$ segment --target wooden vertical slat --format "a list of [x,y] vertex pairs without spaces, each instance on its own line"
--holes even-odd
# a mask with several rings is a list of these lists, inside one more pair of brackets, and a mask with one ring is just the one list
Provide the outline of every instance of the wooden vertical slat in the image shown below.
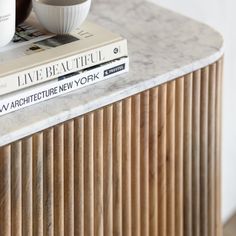
[[9,236],[11,235],[11,147],[9,144],[8,146],[2,147],[0,150],[0,235]]
[[167,164],[167,217],[167,235],[170,236],[175,236],[175,81],[174,81],[167,83],[167,139],[166,143],[167,147],[167,152],[166,150],[167,158],[166,160]]
[[132,158],[131,156],[132,174],[131,179],[132,185],[132,218],[132,235],[135,235],[140,236],[141,234],[141,213],[140,198],[141,194],[140,189],[140,113],[141,115],[140,106],[141,108],[140,99],[140,94],[136,95],[136,96],[132,97],[132,121],[131,125],[132,133],[132,141],[131,145],[132,153],[131,152]]
[[141,189],[141,235],[149,235],[149,90],[142,93],[141,94],[141,112],[140,116],[141,124],[140,136],[141,134],[140,143],[141,141],[140,150],[140,158],[141,168],[140,166],[141,173],[140,177],[142,178],[140,179]]
[[46,236],[52,236],[54,232],[54,216],[53,212],[54,198],[54,183],[54,170],[53,163],[54,149],[53,140],[54,134],[54,130],[55,129],[51,128],[44,132],[43,143],[44,148],[43,159],[44,166],[43,167],[43,193],[44,206],[43,213],[43,220],[44,218],[43,227],[43,235]]
[[167,101],[167,88],[166,84],[159,86],[158,101],[158,236],[166,236],[167,234],[167,227],[166,229],[167,224],[166,221],[167,217],[166,208],[167,204],[166,201],[166,170],[166,123]]
[[217,62],[216,81],[216,109],[215,113],[216,121],[216,129],[215,136],[216,142],[215,153],[216,161],[215,165],[216,173],[215,183],[216,187],[216,203],[215,207],[216,211],[216,220],[215,224],[216,232],[216,236],[222,236],[222,229],[221,208],[221,165],[222,167],[221,160],[221,140],[222,136],[221,133],[222,127],[221,129],[222,117],[222,91],[223,63],[223,59],[221,59],[221,60]]
[[33,188],[32,190],[33,184],[33,165],[32,144],[32,137],[31,137],[24,139],[22,142],[22,224],[23,222],[22,229],[22,234],[25,236],[31,236],[33,233]]
[[84,144],[85,146],[84,139],[84,117],[80,117],[76,119],[75,120],[75,131],[74,138],[75,144],[74,161],[75,187],[74,192],[75,190],[75,201],[74,199],[75,207],[75,235],[84,235],[84,205],[85,201],[84,196]]
[[103,214],[104,211],[103,206],[103,109],[100,109],[94,113],[94,123],[96,128],[94,130],[94,235],[98,236],[102,236],[104,235]]
[[89,113],[89,114],[85,116],[85,121],[84,119],[85,124],[84,137],[84,187],[84,200],[85,198],[84,207],[84,234],[87,235],[94,235],[94,115],[93,113]]
[[113,121],[113,135],[114,139],[113,152],[113,235],[116,236],[122,236],[122,102],[117,102],[119,103],[114,104]]
[[193,114],[192,118],[193,122],[192,127],[193,130],[192,135],[192,148],[193,146],[192,153],[192,185],[193,193],[192,191],[193,197],[192,205],[193,211],[193,236],[200,236],[200,108],[201,86],[201,70],[194,72],[193,77]]
[[215,203],[215,192],[215,176],[216,172],[215,167],[215,131],[216,127],[215,122],[215,112],[216,106],[215,108],[216,101],[215,103],[216,93],[216,64],[214,64],[210,66],[209,77],[209,90],[208,95],[209,93],[208,110],[209,113],[208,118],[208,215],[209,218],[208,223],[208,236],[216,236],[215,227],[215,218],[216,214]]
[[201,192],[200,201],[200,225],[201,223],[200,231],[200,235],[203,236],[208,236],[208,92],[209,92],[208,88],[209,78],[209,69],[207,66],[206,68],[202,69],[201,76],[201,98],[200,121],[200,131],[201,135],[200,142],[200,194]]
[[66,234],[70,235],[74,235],[74,121],[72,120],[67,122],[66,122],[64,126],[64,226],[64,230]]
[[36,236],[43,236],[43,133],[38,133],[33,136],[33,235]]
[[175,113],[176,111],[175,118],[175,124],[176,128],[175,133],[175,226],[176,224],[175,231],[175,235],[178,236],[183,236],[183,216],[184,218],[183,209],[184,211],[183,202],[183,164],[184,166],[183,157],[183,140],[184,134],[183,136],[184,116],[184,79],[183,77],[177,80],[176,81],[176,100],[175,104],[176,108]]
[[11,146],[11,159],[14,161],[11,161],[11,233],[13,236],[16,235],[22,236],[22,143],[23,142],[19,141],[14,143]]
[[187,236],[192,236],[192,215],[193,211],[192,206],[192,78],[193,74],[190,74],[185,77],[184,94],[184,235]]
[[123,132],[122,135],[122,171],[123,169],[122,176],[122,226],[123,236],[131,236],[131,230],[132,226],[131,219],[131,98],[127,98],[127,99],[123,101],[123,107],[122,105],[123,110],[122,117],[123,122],[122,127]]
[[113,156],[112,152],[113,148],[113,106],[109,106],[104,109],[104,120],[103,133],[104,137],[103,148],[104,154],[103,158],[104,174],[103,178],[104,186],[104,198],[103,202],[104,206],[104,236],[108,236],[113,235]]
[[62,124],[57,126],[54,129],[54,234],[59,236],[63,236],[64,234],[64,182],[64,130],[64,125]]
[[149,131],[149,234],[153,236],[157,236],[158,234],[158,178],[157,180],[158,174],[157,168],[158,162],[158,132],[157,134],[158,126],[158,88],[154,88],[150,90],[150,104]]

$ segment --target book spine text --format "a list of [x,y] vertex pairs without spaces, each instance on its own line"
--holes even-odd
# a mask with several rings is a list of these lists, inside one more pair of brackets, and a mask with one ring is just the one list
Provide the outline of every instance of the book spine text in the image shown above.
[[126,56],[128,55],[127,48],[127,44],[126,40],[123,40],[104,46],[74,55],[63,59],[52,62],[39,66],[14,74],[1,78],[0,79],[0,95],[3,95],[9,93],[29,87],[41,83],[60,77],[64,75],[78,71],[91,67]]
[[33,105],[56,97],[60,95],[66,94],[73,91],[102,81],[119,75],[129,71],[129,58],[123,58],[110,63],[108,63],[97,67],[72,76],[68,78],[61,80],[53,80],[47,83],[38,85],[32,88],[28,88],[17,92],[13,95],[4,95],[0,101],[0,115],[2,115]]

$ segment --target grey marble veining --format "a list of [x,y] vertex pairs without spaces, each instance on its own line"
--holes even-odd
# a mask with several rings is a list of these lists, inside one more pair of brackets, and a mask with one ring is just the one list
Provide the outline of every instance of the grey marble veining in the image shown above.
[[223,55],[223,41],[221,36],[215,31],[207,26],[157,6],[152,3],[140,0],[130,0],[126,1],[114,0],[95,0],[89,18],[94,21],[120,34],[128,39],[130,62],[130,72],[128,74],[84,88],[64,96],[59,97],[7,115],[0,117],[0,146],[4,145],[78,116],[125,98],[132,95],[161,84],[206,66],[218,60]]

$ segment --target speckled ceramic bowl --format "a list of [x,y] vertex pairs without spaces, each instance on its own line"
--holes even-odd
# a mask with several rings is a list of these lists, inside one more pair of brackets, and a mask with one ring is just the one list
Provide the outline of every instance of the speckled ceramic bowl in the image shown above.
[[49,31],[56,34],[67,34],[77,28],[83,23],[87,16],[89,12],[91,4],[91,0],[33,0],[33,7],[38,19],[43,26]]

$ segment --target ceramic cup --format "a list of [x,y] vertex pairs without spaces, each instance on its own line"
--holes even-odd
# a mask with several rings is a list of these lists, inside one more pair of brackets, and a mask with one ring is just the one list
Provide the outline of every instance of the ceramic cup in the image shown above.
[[76,29],[82,24],[88,15],[91,3],[91,0],[33,0],[33,7],[38,19],[43,26],[49,31],[56,34],[67,34]]
[[16,25],[18,25],[24,22],[25,20],[29,15],[31,11],[32,7],[32,1],[30,0],[16,0]]

